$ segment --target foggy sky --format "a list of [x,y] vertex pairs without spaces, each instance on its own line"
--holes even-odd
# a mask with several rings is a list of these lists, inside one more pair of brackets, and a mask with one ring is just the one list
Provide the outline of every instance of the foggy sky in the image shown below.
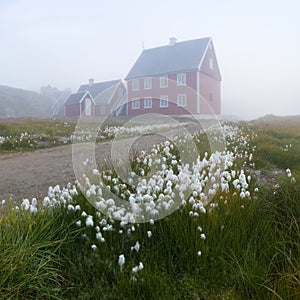
[[74,91],[89,78],[94,78],[96,82],[124,78],[144,48],[150,48],[168,44],[168,38],[174,36],[180,41],[210,36],[213,40],[222,77],[222,113],[248,118],[258,117],[267,114],[287,115],[300,114],[300,2],[296,0],[278,1],[261,0],[243,1],[226,0],[192,1],[160,1],[156,0],[146,1],[106,1],[88,0],[84,1],[58,0],[45,1],[31,0],[0,0],[0,84],[39,91],[41,86],[50,84],[60,89],[70,88]]

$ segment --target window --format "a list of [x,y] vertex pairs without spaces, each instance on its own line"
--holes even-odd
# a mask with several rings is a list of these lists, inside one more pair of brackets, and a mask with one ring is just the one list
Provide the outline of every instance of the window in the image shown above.
[[168,86],[168,77],[167,75],[165,76],[161,76],[160,79],[160,88],[167,88]]
[[152,89],[152,78],[144,78],[144,89]]
[[210,93],[209,98],[210,101],[213,101],[213,95],[214,94]]
[[132,91],[138,91],[139,89],[139,79],[136,79],[132,80]]
[[178,94],[177,99],[177,106],[185,106],[187,105],[187,101],[186,94]]
[[177,75],[177,86],[187,85],[186,84],[186,74],[184,73],[180,73],[178,74]]
[[168,107],[168,96],[160,96],[160,106],[161,108]]
[[139,109],[140,107],[140,99],[132,99],[132,109]]
[[209,58],[209,67],[212,71],[214,68],[214,62],[213,58]]
[[144,106],[145,110],[147,108],[152,108],[152,98],[148,97],[146,98],[144,98]]

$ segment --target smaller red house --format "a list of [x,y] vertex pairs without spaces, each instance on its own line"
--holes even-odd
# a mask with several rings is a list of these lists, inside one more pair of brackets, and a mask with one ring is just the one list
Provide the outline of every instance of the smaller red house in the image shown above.
[[89,91],[82,91],[84,92],[79,92],[71,94],[67,99],[65,102],[64,107],[65,107],[65,111],[64,115],[67,117],[90,117],[94,116],[95,112],[95,102],[92,96]]
[[127,100],[127,93],[126,88],[123,82],[119,79],[110,81],[95,83],[93,79],[89,79],[89,83],[80,86],[78,92],[88,91],[94,99],[95,107],[95,117],[102,116],[117,116],[126,114]]

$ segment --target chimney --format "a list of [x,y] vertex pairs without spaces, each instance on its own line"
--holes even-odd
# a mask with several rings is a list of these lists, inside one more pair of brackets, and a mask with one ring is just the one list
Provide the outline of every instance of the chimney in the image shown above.
[[175,37],[171,37],[170,39],[169,37],[169,46],[174,46],[176,44],[177,40]]
[[91,78],[89,80],[89,86],[92,86],[94,82],[94,80],[95,79]]

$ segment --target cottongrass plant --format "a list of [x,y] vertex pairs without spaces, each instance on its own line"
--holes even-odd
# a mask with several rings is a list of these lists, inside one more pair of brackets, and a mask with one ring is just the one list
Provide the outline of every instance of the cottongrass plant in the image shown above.
[[[155,163],[155,157],[159,153],[162,160],[154,175],[146,180],[140,179],[134,187],[121,180],[113,170],[94,170],[75,186],[70,185],[62,189],[58,186],[49,189],[48,196],[41,202],[24,200],[20,207],[11,207],[8,214],[3,216],[0,222],[1,230],[0,249],[2,256],[0,292],[9,299],[42,298],[68,299],[218,299],[285,299],[286,294],[291,300],[299,297],[299,204],[300,194],[298,184],[300,170],[286,165],[282,179],[278,179],[276,185],[271,182],[263,185],[255,176],[256,167],[263,159],[255,140],[260,138],[260,130],[242,125],[225,124],[224,129],[227,147],[223,153],[210,153],[205,133],[195,133],[194,137],[200,150],[200,158],[191,166],[182,165],[176,146],[176,139],[156,146],[148,153],[141,153],[132,164],[133,170],[140,175],[147,175]],[[120,207],[111,199],[106,197],[106,188],[139,209],[140,201],[148,205],[150,210],[166,209],[172,205],[172,198],[188,192],[188,198],[182,198],[181,206],[173,213],[159,220],[154,218],[145,223],[131,223],[132,212]],[[212,200],[207,206],[203,204],[210,195]],[[281,151],[286,155],[293,155],[293,151]],[[104,207],[109,208],[107,215],[101,212]],[[189,182],[187,187],[182,183]]]

